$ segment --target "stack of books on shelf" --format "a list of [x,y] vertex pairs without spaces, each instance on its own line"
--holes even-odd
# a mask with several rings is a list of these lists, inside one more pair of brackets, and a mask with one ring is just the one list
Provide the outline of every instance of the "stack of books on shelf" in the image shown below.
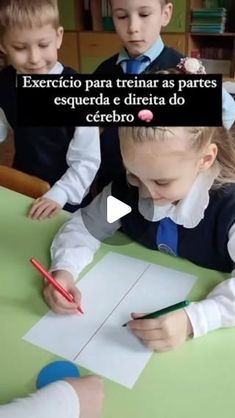
[[114,31],[114,28],[111,15],[111,8],[110,4],[108,0],[76,0],[77,12],[77,29],[80,30],[103,31],[103,30],[110,31]]
[[193,9],[191,16],[191,33],[222,33],[225,31],[226,15],[226,8],[209,8],[207,9]]
[[225,0],[204,0],[203,3],[203,7],[206,8],[213,8],[226,7],[225,2]]
[[205,67],[207,73],[221,74],[229,76],[230,72],[231,64],[230,57],[231,59],[231,52],[229,49],[225,49],[221,47],[202,47],[202,48],[191,50],[191,56],[195,58],[200,59]]
[[231,50],[225,48],[219,47],[200,47],[202,48],[194,49],[191,52],[191,56],[195,58],[200,59],[204,58],[216,60],[230,60],[231,58]]

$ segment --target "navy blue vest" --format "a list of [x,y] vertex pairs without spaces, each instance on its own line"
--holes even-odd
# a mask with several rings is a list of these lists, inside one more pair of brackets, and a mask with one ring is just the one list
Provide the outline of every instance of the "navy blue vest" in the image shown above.
[[[16,72],[13,67],[9,66],[0,71],[0,107],[3,109],[7,119],[14,131],[15,154],[14,156],[13,167],[26,173],[37,176],[48,182],[52,185],[64,174],[68,167],[66,161],[66,155],[69,144],[74,134],[75,127],[31,127],[23,128],[17,127],[16,118],[17,111],[16,106]],[[77,74],[72,68],[65,67],[62,74]]]
[[[214,189],[210,191],[210,202],[205,212],[204,217],[196,227],[191,229],[178,225],[178,252],[179,256],[187,259],[203,267],[209,268],[225,272],[231,272],[233,268],[233,262],[230,257],[227,249],[228,237],[228,233],[231,227],[235,222],[235,183],[219,189]],[[112,185],[112,195],[121,200],[132,207],[132,212],[121,219],[122,230],[134,240],[153,250],[157,250],[156,237],[157,230],[160,222],[152,222],[145,219],[140,213],[138,209],[138,188],[128,185],[125,176],[120,176],[120,178],[115,180]]]
[[[144,72],[153,71],[165,70],[171,68],[175,68],[176,66],[184,56],[179,52],[170,47],[164,46],[164,47],[160,55],[146,68]],[[119,54],[116,54],[111,57],[100,64],[95,71],[94,74],[101,75],[109,75],[111,74],[120,75],[124,73],[120,64],[116,64]]]
[[[101,164],[98,172],[96,181],[98,191],[102,190],[104,186],[112,181],[121,174],[123,170],[120,149],[118,131],[117,126],[112,128],[106,128],[100,137],[101,147]],[[144,72],[163,70],[176,67],[183,55],[175,50],[165,46],[160,55],[148,66]],[[94,74],[101,75],[109,74],[119,75],[124,74],[121,65],[117,65],[116,62],[118,58],[118,54],[116,54],[99,65]]]

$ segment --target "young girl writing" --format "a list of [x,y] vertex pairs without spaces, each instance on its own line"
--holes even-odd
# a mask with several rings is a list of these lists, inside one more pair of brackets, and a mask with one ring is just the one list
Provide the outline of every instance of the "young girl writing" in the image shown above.
[[[170,253],[187,259],[201,266],[227,272],[232,272],[235,257],[235,143],[226,128],[200,127],[123,127],[119,129],[121,150],[124,165],[127,174],[107,186],[88,207],[75,213],[74,217],[59,231],[53,242],[51,250],[52,258],[51,269],[55,277],[75,298],[79,304],[80,295],[73,281],[86,264],[91,262],[94,254],[100,246],[100,241],[113,234],[120,228],[134,240],[152,249],[160,250],[167,248]],[[146,345],[154,350],[161,351],[172,349],[185,341],[191,335],[197,337],[216,329],[235,325],[235,278],[231,277],[216,287],[205,300],[190,304],[186,309],[177,311],[156,319],[140,320],[136,319],[129,322],[129,327]],[[111,224],[106,221],[106,202],[109,195],[116,197],[132,207],[132,212],[121,219]],[[76,306],[67,302],[48,285],[45,289],[46,301],[54,311],[64,313],[74,313]],[[132,318],[139,317],[137,312]]]

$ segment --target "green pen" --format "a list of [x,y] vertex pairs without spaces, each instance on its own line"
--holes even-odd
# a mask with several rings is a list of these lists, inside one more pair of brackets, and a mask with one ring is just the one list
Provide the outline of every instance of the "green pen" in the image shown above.
[[[180,302],[165,308],[159,310],[145,315],[139,318],[135,318],[139,320],[146,319],[151,319],[156,318],[163,315],[168,313],[179,309],[184,308],[189,305],[189,301],[187,300],[183,300],[185,301]],[[122,325],[123,327],[127,326],[127,323],[126,323]]]

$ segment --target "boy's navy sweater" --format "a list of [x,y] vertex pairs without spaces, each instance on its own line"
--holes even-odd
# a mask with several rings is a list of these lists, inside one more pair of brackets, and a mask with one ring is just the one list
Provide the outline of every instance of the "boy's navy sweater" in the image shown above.
[[[22,128],[17,126],[16,119],[17,112],[16,99],[16,72],[13,67],[9,66],[0,71],[0,106],[3,110],[9,123],[14,131],[15,154],[14,156],[13,167],[26,173],[39,177],[48,182],[52,185],[64,174],[68,167],[66,161],[66,155],[69,144],[74,134],[75,127],[32,127]],[[68,67],[64,67],[62,74],[71,75],[77,72]],[[39,107],[38,112],[41,112]]]
[[[226,272],[230,272],[234,269],[234,264],[228,252],[227,246],[229,230],[235,222],[235,184],[231,184],[219,189],[212,189],[210,192],[210,199],[209,204],[204,213],[204,217],[196,227],[192,228],[186,228],[180,225],[177,226],[178,232],[178,255],[193,262],[200,266]],[[112,185],[112,195],[132,207],[132,212],[121,219],[122,231],[136,241],[151,249],[156,250],[158,249],[156,242],[157,231],[160,221],[152,222],[145,219],[138,209],[138,203],[139,197],[138,188],[128,185],[124,175],[114,181]]]
[[[101,164],[97,176],[97,184],[98,190],[102,190],[105,185],[106,185],[114,179],[123,171],[118,134],[118,127],[113,127],[111,128],[106,128],[101,136]],[[145,69],[144,73],[151,71],[158,71],[176,67],[183,55],[177,51],[169,47],[165,46],[159,56]],[[123,70],[120,64],[116,64],[118,58],[118,54],[116,54],[99,65],[94,74],[99,75],[119,75],[124,74]]]
[[[179,52],[170,47],[164,46],[163,50],[157,58],[145,69],[144,73],[150,71],[154,71],[165,70],[171,68],[175,68],[176,66],[184,56]],[[99,65],[93,74],[102,75],[110,75],[114,74],[115,75],[119,75],[124,74],[121,64],[116,64],[119,54],[115,54],[115,55],[106,60]]]

